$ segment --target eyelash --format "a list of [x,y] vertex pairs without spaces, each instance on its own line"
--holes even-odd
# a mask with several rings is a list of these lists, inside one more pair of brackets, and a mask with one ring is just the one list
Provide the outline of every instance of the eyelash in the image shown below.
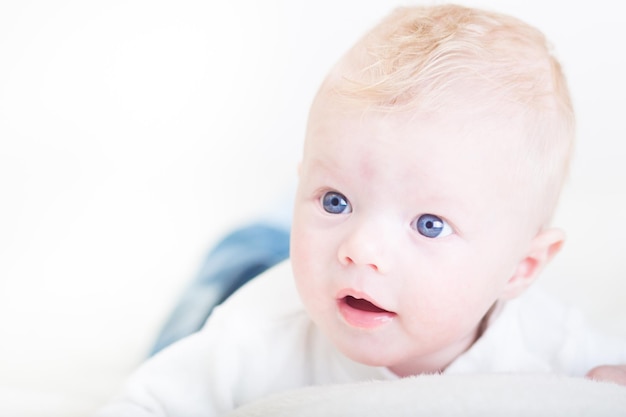
[[[421,235],[430,239],[441,238],[454,233],[453,229],[446,220],[436,215],[427,213],[419,216],[411,222],[412,227]],[[337,191],[325,191],[319,199],[321,207],[325,212],[333,215],[340,214],[348,214],[352,212],[352,208],[351,204],[345,195]]]
[[424,237],[432,239],[445,237],[455,232],[446,220],[436,215],[430,214],[422,214],[415,219],[412,223],[413,228]]

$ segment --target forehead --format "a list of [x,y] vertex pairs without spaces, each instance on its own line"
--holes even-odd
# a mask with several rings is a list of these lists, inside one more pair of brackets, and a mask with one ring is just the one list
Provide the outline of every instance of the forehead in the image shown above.
[[484,170],[487,164],[493,170],[508,172],[523,153],[524,131],[521,118],[479,114],[470,108],[458,108],[435,112],[385,113],[374,110],[346,109],[323,102],[313,106],[310,117],[305,148],[305,158],[325,159],[332,165],[349,159],[361,165],[364,170],[377,163],[393,167],[435,172],[439,167],[455,171],[466,169],[472,172]]

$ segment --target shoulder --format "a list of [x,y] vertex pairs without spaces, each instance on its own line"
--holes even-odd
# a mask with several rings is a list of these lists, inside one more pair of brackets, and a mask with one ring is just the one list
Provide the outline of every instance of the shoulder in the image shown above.
[[[320,365],[321,358],[327,357],[334,348],[321,334],[306,313],[294,285],[289,261],[285,261],[253,279],[235,293],[224,303],[216,308],[198,336],[208,348],[204,353],[208,363],[207,374],[220,377],[212,384],[220,389],[228,387],[235,406],[274,392],[316,383],[316,364]],[[322,373],[328,373],[333,371],[322,364]]]
[[169,346],[143,364],[129,379],[124,392],[112,409],[131,407],[133,403],[139,408],[161,410],[163,415],[187,416],[192,408],[195,415],[221,415],[245,403],[276,392],[312,384],[322,377],[331,378],[334,371],[320,359],[328,357],[333,348],[322,336],[309,319],[301,303],[294,285],[289,262],[285,262],[267,271],[244,286],[214,311],[205,325],[200,331]]
[[290,322],[306,323],[306,314],[296,289],[292,275],[290,262],[287,260],[266,271],[248,282],[238,290],[221,305],[216,307],[211,317],[204,326],[212,326],[214,322],[228,322],[229,327],[236,324],[244,325],[246,331],[254,331],[253,326],[269,327]]
[[591,329],[580,310],[563,302],[545,291],[539,285],[531,288],[517,299],[507,302],[479,340],[451,366],[452,371],[467,372],[489,371],[498,372],[548,372],[565,374],[575,376],[584,375],[594,364],[609,363],[626,359],[626,342],[609,339]]
[[583,312],[579,308],[563,302],[557,298],[543,291],[539,287],[529,292],[528,296],[519,300],[516,317],[522,330],[528,349],[537,355],[543,357],[553,371],[574,376],[583,376],[592,368],[599,365],[618,363],[626,363],[626,340],[621,340],[603,333],[592,326]]

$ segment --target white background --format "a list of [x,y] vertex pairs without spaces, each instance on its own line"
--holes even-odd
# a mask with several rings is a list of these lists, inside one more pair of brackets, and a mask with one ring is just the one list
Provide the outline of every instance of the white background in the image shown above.
[[[278,1],[156,1],[0,0],[0,388],[9,388],[7,402],[36,416],[38,406],[29,399],[34,391],[59,407],[83,400],[82,411],[108,396],[123,375],[140,361],[178,293],[195,272],[204,253],[221,234],[270,207],[294,184],[308,105],[328,67],[367,29],[399,2],[354,0]],[[578,116],[579,140],[571,178],[555,223],[568,231],[569,240],[563,252],[547,272],[546,283],[566,299],[580,304],[602,328],[626,335],[623,318],[626,271],[624,262],[626,157],[626,89],[625,18],[617,1],[604,0],[589,2],[491,0],[461,2],[512,14],[542,29],[551,40],[567,74]]]

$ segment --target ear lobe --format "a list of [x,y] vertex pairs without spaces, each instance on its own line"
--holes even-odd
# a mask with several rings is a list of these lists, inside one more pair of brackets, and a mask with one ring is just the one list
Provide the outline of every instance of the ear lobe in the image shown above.
[[507,283],[501,295],[500,299],[512,299],[518,296],[528,288],[534,281],[542,270],[560,250],[563,245],[565,238],[564,232],[559,229],[554,228],[541,231],[532,241],[527,256],[520,261],[513,275]]

